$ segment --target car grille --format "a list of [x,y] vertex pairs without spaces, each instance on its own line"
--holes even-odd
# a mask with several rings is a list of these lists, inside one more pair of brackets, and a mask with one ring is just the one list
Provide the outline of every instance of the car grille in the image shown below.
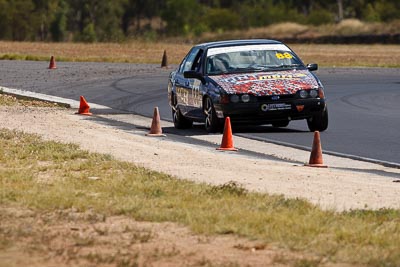
[[297,97],[293,94],[289,94],[287,95],[279,95],[279,98],[277,99],[273,99],[277,96],[258,96],[257,99],[258,102],[273,101],[280,101],[285,100],[294,99]]

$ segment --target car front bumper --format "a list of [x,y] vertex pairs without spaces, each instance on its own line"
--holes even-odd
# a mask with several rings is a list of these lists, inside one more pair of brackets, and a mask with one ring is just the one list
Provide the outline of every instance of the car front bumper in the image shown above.
[[238,103],[221,104],[217,103],[214,104],[217,115],[220,119],[230,117],[231,121],[235,123],[256,124],[268,124],[280,121],[285,121],[307,119],[320,114],[326,109],[326,104],[325,99],[297,99],[293,100],[272,102],[260,102]]

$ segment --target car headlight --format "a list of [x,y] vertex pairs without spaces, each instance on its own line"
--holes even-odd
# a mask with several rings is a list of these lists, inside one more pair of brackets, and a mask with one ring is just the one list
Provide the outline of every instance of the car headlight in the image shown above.
[[247,94],[245,94],[241,96],[241,100],[246,103],[250,101],[250,96]]
[[303,99],[308,97],[309,94],[308,93],[306,90],[300,90],[299,94],[302,99],[303,97]]
[[312,98],[314,98],[318,97],[318,90],[316,90],[312,89],[312,91],[311,89],[309,93]]
[[239,101],[239,96],[237,95],[231,95],[230,100],[232,103],[238,103]]

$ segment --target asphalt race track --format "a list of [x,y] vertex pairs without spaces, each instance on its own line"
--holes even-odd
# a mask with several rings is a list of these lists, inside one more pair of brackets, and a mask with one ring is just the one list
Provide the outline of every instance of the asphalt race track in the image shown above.
[[[342,154],[385,162],[400,166],[400,69],[360,68],[322,68],[316,72],[325,86],[325,90],[328,100],[329,118],[330,122],[328,130],[320,134],[324,153]],[[2,61],[0,63],[0,86],[19,89],[78,100],[80,95],[84,96],[89,103],[94,103],[111,107],[115,113],[133,113],[151,117],[155,106],[159,107],[162,119],[171,121],[171,111],[167,101],[167,93],[166,86],[169,73],[174,68],[164,69],[157,65],[135,64],[90,63],[57,62],[57,70],[48,70],[49,62],[13,61]],[[268,126],[264,126],[248,128],[234,128],[234,134],[254,139],[286,144],[292,146],[310,148],[312,140],[312,135],[307,129],[306,121],[292,121],[287,128],[278,129]],[[196,127],[193,131],[199,134],[206,134],[202,127]]]

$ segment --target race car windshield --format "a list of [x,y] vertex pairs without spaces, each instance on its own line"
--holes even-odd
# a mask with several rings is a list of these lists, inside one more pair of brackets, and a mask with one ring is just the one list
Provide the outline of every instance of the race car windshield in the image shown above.
[[287,46],[280,44],[275,44],[267,45],[252,45],[214,48],[210,48],[207,53],[206,68],[206,73],[209,75],[217,75],[233,73],[240,73],[266,71],[270,71],[295,68],[304,67],[301,61],[296,56]]

